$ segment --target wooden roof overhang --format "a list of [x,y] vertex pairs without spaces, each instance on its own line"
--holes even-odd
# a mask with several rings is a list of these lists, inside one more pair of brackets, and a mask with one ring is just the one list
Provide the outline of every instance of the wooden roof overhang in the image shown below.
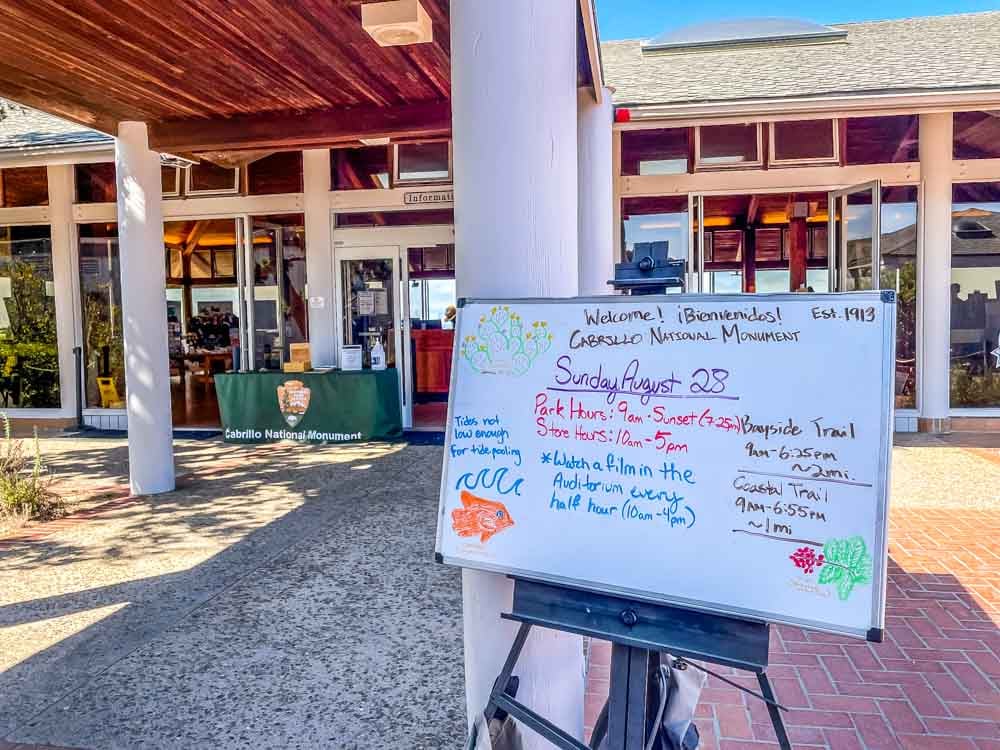
[[[115,136],[120,121],[147,122],[151,148],[161,152],[221,162],[277,150],[358,144],[363,139],[415,140],[450,135],[450,0],[419,0],[433,22],[433,42],[381,48],[362,27],[360,0],[37,0],[0,0],[0,96]],[[594,86],[600,98],[601,70],[592,0],[579,0],[579,85]]]
[[0,0],[0,96],[115,136],[121,121],[143,121],[149,125],[151,149],[181,155],[246,149],[275,150],[357,143],[362,137],[404,139],[446,137],[450,132],[450,47],[449,0],[420,0],[433,22],[433,42],[395,47],[380,47],[361,26],[361,0],[34,0],[28,3]]

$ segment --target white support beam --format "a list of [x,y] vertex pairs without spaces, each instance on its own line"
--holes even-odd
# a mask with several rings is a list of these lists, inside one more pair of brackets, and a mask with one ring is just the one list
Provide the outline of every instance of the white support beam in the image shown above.
[[[577,0],[452,0],[452,93],[456,212],[457,284],[460,297],[569,297],[577,293]],[[512,583],[502,575],[467,570],[462,572],[467,707],[470,720],[482,711],[517,629],[499,616],[511,606]],[[582,736],[584,683],[582,643],[580,637],[536,628],[515,669],[521,680],[518,697],[575,736]],[[550,746],[531,732],[524,733],[528,750]]]
[[976,159],[955,161],[950,164],[953,182],[1000,181],[1000,159]]
[[116,149],[117,211],[120,257],[128,432],[130,487],[133,494],[154,494],[172,491],[176,485],[172,448],[172,423],[166,316],[166,286],[164,257],[161,177],[159,156],[149,149],[146,124],[139,122],[122,122],[119,127]]
[[624,176],[618,178],[619,197],[682,195],[693,193],[710,193],[733,194],[758,192],[797,191],[828,189],[862,183],[878,179],[885,184],[917,184],[920,179],[920,165],[916,163],[818,167],[785,169],[710,171],[673,175]]
[[312,361],[317,365],[330,366],[336,363],[335,288],[332,218],[329,201],[331,159],[329,149],[310,149],[303,152],[304,213],[305,217],[307,294],[308,298],[309,336]]
[[72,212],[72,204],[74,196],[74,180],[72,165],[47,166],[47,172],[53,267],[53,284],[55,295],[56,327],[57,331],[61,412],[66,415],[75,414],[77,401],[81,396],[76,391],[76,366],[72,349],[76,345],[77,315],[78,308],[75,292],[78,288],[76,268],[76,235]]
[[578,91],[578,188],[579,192],[578,221],[579,246],[578,267],[580,295],[593,295],[610,294],[612,290],[607,281],[613,277],[615,254],[613,221],[614,215],[613,139],[612,132],[613,108],[610,91],[605,90],[599,101],[595,99],[593,90],[588,87]]
[[918,314],[920,335],[918,347],[919,430],[940,433],[949,430],[950,386],[950,350],[952,182],[953,122],[952,113],[921,114],[919,150],[922,180],[919,219],[921,227],[918,260],[919,307]]

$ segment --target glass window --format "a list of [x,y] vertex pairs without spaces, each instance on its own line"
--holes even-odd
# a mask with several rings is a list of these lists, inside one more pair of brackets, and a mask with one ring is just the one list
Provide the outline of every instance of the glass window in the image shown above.
[[93,164],[78,164],[74,166],[76,187],[76,203],[103,203],[116,201],[116,189],[115,166],[113,161]]
[[917,306],[918,289],[916,260],[917,246],[917,219],[918,215],[917,190],[916,186],[883,187],[880,217],[880,249],[881,254],[880,287],[884,289],[894,289],[897,293],[895,404],[897,408],[915,408],[918,374],[916,366]]
[[836,119],[777,122],[771,123],[771,163],[776,165],[787,164],[806,164],[836,162],[839,158],[839,142]]
[[223,167],[207,161],[203,161],[186,169],[187,180],[186,189],[186,194],[212,194],[237,193],[239,189],[239,169]]
[[181,185],[181,169],[177,167],[161,165],[161,188],[163,197],[175,197],[180,195]]
[[845,120],[845,160],[846,165],[914,162],[919,160],[918,149],[919,119],[917,115],[903,115],[899,116],[850,118]]
[[807,281],[807,288],[818,293],[824,293],[829,291],[829,269],[807,269],[806,275]]
[[85,401],[87,408],[125,408],[125,386],[119,253],[116,223],[104,224],[83,224],[78,227],[79,241],[79,267],[82,315]]
[[451,180],[450,144],[447,140],[418,143],[395,144],[395,172],[394,181],[398,183],[435,182],[445,182]]
[[292,193],[303,192],[303,175],[302,154],[301,150],[275,153],[251,163],[247,166],[248,174],[248,192],[252,195]]
[[705,126],[699,126],[696,131],[696,167],[715,169],[722,168],[747,168],[761,165],[760,142],[760,125],[755,123]]
[[718,294],[738,294],[743,292],[742,273],[738,271],[714,271],[706,274],[708,278],[708,287],[707,292]]
[[779,269],[767,270],[757,269],[755,275],[756,293],[788,292],[790,287],[790,271],[787,269]]
[[622,174],[628,176],[666,174],[683,174],[689,171],[689,139],[690,129],[685,128],[623,131],[621,135],[621,164]]
[[954,184],[953,191],[951,255],[951,406],[956,407],[1000,407],[1000,182]]
[[953,114],[954,130],[954,159],[973,159],[1000,158],[1000,111],[974,111],[972,112],[957,112]]
[[283,362],[289,359],[289,344],[308,342],[308,305],[306,296],[306,249],[303,214],[260,216],[252,217],[254,316],[253,314],[254,369],[280,369]]
[[47,168],[42,166],[40,167],[5,168],[0,171],[0,185],[2,185],[2,207],[23,207],[48,205]]
[[629,260],[634,257],[635,245],[639,243],[666,242],[668,246],[668,257],[688,260],[688,199],[686,195],[654,198],[625,198],[622,204],[622,233],[624,257]]
[[60,407],[58,350],[56,332],[55,297],[50,226],[0,226],[0,404],[4,407],[39,408]]
[[367,146],[354,148],[340,148],[331,150],[331,184],[333,190],[384,189],[389,188],[389,146]]

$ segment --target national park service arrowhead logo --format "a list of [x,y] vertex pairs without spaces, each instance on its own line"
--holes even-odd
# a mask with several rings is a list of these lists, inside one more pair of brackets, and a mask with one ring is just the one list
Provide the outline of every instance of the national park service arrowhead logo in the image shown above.
[[301,422],[309,406],[311,394],[310,389],[300,380],[289,380],[277,387],[278,404],[282,415],[289,426],[294,428]]

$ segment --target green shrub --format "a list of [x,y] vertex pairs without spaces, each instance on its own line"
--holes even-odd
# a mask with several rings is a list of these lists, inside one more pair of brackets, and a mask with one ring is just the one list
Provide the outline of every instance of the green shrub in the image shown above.
[[63,509],[62,498],[51,489],[52,478],[43,463],[36,429],[34,436],[32,454],[26,454],[23,441],[12,437],[10,420],[5,413],[0,413],[3,424],[4,437],[0,455],[0,516],[4,516],[43,520],[60,515]]

